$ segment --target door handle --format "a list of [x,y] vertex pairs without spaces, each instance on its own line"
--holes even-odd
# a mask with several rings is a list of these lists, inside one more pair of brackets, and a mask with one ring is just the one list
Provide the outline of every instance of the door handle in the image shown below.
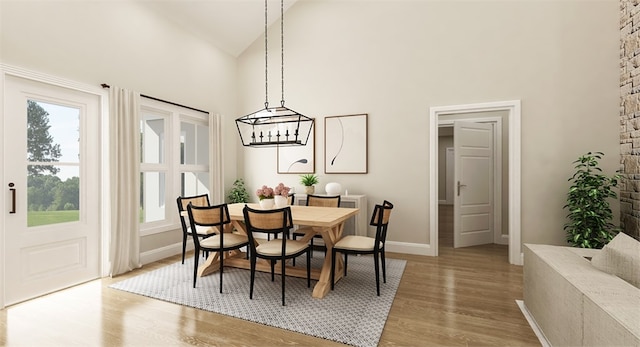
[[460,196],[460,193],[461,187],[466,187],[466,185],[460,183],[460,181],[458,181],[457,184],[457,196]]
[[7,185],[10,187],[9,191],[10,190],[12,197],[12,201],[11,210],[8,212],[11,214],[15,214],[16,212],[16,189],[12,187],[14,187],[14,182],[13,184],[12,182]]

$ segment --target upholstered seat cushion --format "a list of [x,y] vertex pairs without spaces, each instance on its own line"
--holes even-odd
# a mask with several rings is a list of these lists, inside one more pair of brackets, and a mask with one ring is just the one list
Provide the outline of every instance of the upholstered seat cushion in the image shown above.
[[[207,235],[217,233],[216,229],[210,227],[197,225],[196,228],[196,233],[199,235]],[[180,211],[180,215],[185,218],[185,221],[187,225],[187,233],[191,233],[191,229],[189,219],[188,210]]]
[[[340,239],[334,246],[334,248],[341,249],[351,250],[366,251],[373,250],[375,243],[375,238],[367,237],[363,236],[347,235]],[[381,241],[379,247],[383,247],[383,243]]]
[[640,288],[640,242],[629,236],[621,232],[606,245],[591,260],[592,265],[600,270],[619,277],[633,285],[637,288]]
[[[224,245],[223,244],[224,248],[228,248],[240,245],[249,241],[247,236],[234,233],[225,233],[223,241]],[[200,243],[202,247],[213,248],[220,248],[220,235],[216,235],[202,240]]]
[[[260,244],[256,247],[256,252],[259,254],[269,256],[276,256],[281,254],[282,248],[282,239],[275,239]],[[308,247],[308,243],[294,240],[286,240],[286,255],[291,255],[299,252]]]
[[[208,235],[212,234],[217,233],[217,230],[214,228],[206,226],[196,225],[196,233],[199,235]],[[190,233],[191,233],[191,227],[188,226],[187,228],[187,232]]]

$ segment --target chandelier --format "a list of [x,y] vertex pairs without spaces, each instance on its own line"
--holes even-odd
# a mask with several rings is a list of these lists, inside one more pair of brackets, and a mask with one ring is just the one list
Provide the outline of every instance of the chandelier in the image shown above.
[[264,108],[257,111],[236,119],[236,123],[240,138],[244,146],[255,147],[290,146],[303,146],[307,144],[314,123],[314,119],[286,107],[284,97],[284,19],[283,0],[281,0],[281,96],[280,106],[274,107],[269,107],[268,98],[268,59],[267,48],[268,44],[267,37],[267,0],[265,0],[265,99]]

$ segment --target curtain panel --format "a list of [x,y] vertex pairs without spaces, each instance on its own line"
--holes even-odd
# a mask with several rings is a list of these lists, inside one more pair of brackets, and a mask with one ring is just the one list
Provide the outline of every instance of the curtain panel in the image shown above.
[[139,93],[120,88],[112,85],[109,92],[109,130],[110,190],[110,214],[111,218],[110,245],[110,276],[115,276],[132,270],[141,267],[140,256],[139,213],[140,168]]
[[210,197],[214,204],[220,204],[225,202],[225,194],[223,181],[222,154],[221,123],[220,116],[219,114],[209,113],[209,130],[210,146],[209,169],[211,181]]

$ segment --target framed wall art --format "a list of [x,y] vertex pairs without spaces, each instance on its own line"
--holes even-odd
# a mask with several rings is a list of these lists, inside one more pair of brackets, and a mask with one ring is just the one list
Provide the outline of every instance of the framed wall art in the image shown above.
[[326,174],[335,173],[368,173],[368,129],[367,124],[368,118],[368,114],[354,114],[356,115],[333,116],[325,117],[325,149],[324,153],[325,157],[324,169]]
[[277,147],[277,166],[279,174],[285,174],[289,173],[294,174],[300,174],[315,173],[315,123],[309,135],[309,138],[306,146],[293,146]]

